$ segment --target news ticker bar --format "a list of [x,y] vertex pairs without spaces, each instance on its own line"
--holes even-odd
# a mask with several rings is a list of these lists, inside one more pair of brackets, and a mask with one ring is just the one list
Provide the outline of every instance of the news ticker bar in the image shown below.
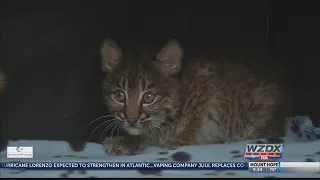
[[105,170],[110,169],[108,170],[113,170],[117,169],[117,170],[148,169],[178,169],[209,170],[213,169],[220,170],[248,170],[248,162],[158,162],[160,163],[154,162],[18,162],[8,162],[6,163],[0,163],[0,168],[38,169],[90,169],[97,170],[101,169]]
[[122,170],[145,169],[167,169],[174,170],[172,169],[189,170],[246,170],[253,173],[266,173],[289,172],[320,172],[320,162],[162,162],[158,163],[154,162],[7,162],[5,163],[0,163],[0,168],[27,169],[81,169],[104,170]]

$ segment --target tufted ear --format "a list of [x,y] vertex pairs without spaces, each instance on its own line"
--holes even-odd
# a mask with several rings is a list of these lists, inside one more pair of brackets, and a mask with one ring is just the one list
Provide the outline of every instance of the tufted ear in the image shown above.
[[163,46],[161,50],[157,53],[156,58],[155,64],[157,68],[161,70],[166,76],[170,76],[179,73],[181,69],[181,63],[183,56],[183,49],[178,41],[174,39],[171,39]]
[[103,72],[113,73],[115,68],[120,64],[123,58],[123,52],[115,41],[109,38],[105,40],[104,40],[100,49],[100,52],[102,60],[101,64]]

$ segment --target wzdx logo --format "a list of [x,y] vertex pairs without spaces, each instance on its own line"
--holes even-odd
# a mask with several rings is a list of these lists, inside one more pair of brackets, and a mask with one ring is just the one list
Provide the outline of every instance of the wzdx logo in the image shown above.
[[282,157],[283,149],[283,144],[247,144],[245,152],[244,158],[249,159],[253,159],[268,160],[271,158],[280,158]]

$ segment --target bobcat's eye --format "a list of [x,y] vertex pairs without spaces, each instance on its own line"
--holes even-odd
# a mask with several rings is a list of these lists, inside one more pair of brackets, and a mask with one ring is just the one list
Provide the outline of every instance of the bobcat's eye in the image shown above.
[[142,99],[142,103],[148,104],[152,103],[155,99],[155,95],[151,92],[148,92],[144,94]]
[[115,100],[119,102],[124,102],[126,100],[126,96],[124,92],[120,90],[117,90],[113,95]]

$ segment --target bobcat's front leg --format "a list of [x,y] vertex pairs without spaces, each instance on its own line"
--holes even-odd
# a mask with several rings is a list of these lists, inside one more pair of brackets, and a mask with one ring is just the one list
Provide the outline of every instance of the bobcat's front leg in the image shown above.
[[188,136],[184,136],[184,133],[183,133],[178,136],[174,136],[169,138],[165,141],[162,144],[161,142],[161,147],[166,148],[176,148],[180,146],[190,145],[194,144],[198,144],[197,143],[195,139],[191,137],[191,138]]

